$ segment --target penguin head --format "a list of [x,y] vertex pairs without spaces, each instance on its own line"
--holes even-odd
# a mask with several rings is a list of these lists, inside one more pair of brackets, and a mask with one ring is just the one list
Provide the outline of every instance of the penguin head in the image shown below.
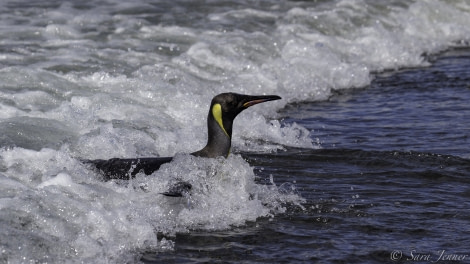
[[231,137],[232,132],[232,128],[233,122],[236,116],[244,110],[254,105],[265,102],[275,100],[281,99],[281,97],[274,95],[247,95],[232,93],[223,93],[218,95],[213,98],[210,107],[209,118],[213,118],[228,137]]

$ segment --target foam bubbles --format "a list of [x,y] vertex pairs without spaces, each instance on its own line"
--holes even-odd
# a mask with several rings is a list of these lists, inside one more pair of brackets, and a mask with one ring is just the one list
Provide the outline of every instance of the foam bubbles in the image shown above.
[[[60,151],[45,149],[38,151],[17,148],[9,150],[2,150],[0,154],[2,172],[0,179],[2,185],[1,208],[1,219],[15,223],[2,230],[3,235],[19,238],[2,245],[8,249],[9,260],[25,258],[44,261],[50,256],[57,260],[77,258],[83,261],[90,260],[115,261],[122,257],[126,259],[133,254],[147,250],[157,251],[173,249],[171,237],[178,232],[187,232],[193,229],[219,230],[241,225],[263,216],[272,216],[285,210],[286,203],[299,203],[303,200],[293,192],[286,193],[278,190],[277,185],[259,185],[255,183],[253,170],[240,156],[234,155],[226,159],[209,159],[199,158],[188,155],[177,155],[171,163],[163,165],[161,169],[150,176],[139,175],[131,181],[119,181],[101,182],[96,174],[78,161]],[[182,198],[174,198],[161,195],[173,184],[180,181],[190,182],[193,187],[190,195]],[[37,236],[33,239],[24,235],[24,226],[28,226],[28,230]],[[21,244],[22,251],[13,250],[15,243]],[[155,233],[167,234],[168,238],[158,237]]]
[[45,181],[38,185],[38,188],[43,188],[47,186],[56,185],[68,187],[72,187],[73,182],[71,178],[68,174],[64,173],[59,173],[58,175],[51,179]]
[[[469,1],[395,1],[385,4],[379,1],[322,1],[318,3],[276,2],[255,6],[226,4],[197,8],[180,8],[180,3],[145,3],[139,0],[130,2],[108,0],[58,4],[50,1],[14,4],[0,7],[0,20],[4,26],[0,28],[0,187],[0,236],[11,238],[0,242],[1,254],[11,262],[134,262],[145,249],[155,252],[174,249],[173,234],[197,229],[218,230],[243,225],[260,217],[271,217],[284,212],[287,204],[301,206],[302,200],[296,193],[294,185],[277,183],[274,176],[269,185],[256,184],[252,167],[237,154],[225,159],[208,160],[182,154],[151,176],[140,175],[128,182],[101,182],[99,174],[80,163],[79,158],[164,156],[193,152],[203,147],[207,139],[206,117],[211,99],[216,94],[229,91],[248,94],[278,94],[284,99],[251,107],[236,118],[233,131],[233,151],[275,151],[290,146],[305,148],[317,148],[311,131],[288,120],[279,120],[276,112],[289,103],[328,99],[334,90],[368,86],[372,78],[370,73],[383,70],[427,65],[425,54],[437,52],[452,46],[469,44]],[[193,185],[192,195],[182,198],[166,198],[160,194],[179,181],[187,181]]]

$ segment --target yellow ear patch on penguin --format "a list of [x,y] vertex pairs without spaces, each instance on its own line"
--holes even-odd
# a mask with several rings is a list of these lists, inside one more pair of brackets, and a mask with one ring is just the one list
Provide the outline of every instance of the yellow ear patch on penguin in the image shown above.
[[212,108],[212,114],[214,118],[221,128],[225,134],[229,137],[230,137],[225,129],[223,125],[222,116],[222,108],[220,104],[214,104]]

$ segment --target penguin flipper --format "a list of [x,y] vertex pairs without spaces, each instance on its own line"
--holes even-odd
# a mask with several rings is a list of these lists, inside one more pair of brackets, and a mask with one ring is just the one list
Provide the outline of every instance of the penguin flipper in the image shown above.
[[192,188],[192,186],[190,183],[186,182],[177,182],[177,183],[171,186],[167,192],[161,193],[162,194],[166,196],[173,197],[183,197],[186,193],[187,195]]

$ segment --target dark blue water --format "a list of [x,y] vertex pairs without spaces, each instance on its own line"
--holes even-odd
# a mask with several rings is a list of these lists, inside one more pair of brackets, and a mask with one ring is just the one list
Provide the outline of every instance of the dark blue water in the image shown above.
[[455,155],[465,157],[470,157],[468,149],[470,145],[468,119],[470,109],[468,104],[469,100],[470,61],[468,50],[456,50],[443,54],[430,68],[405,70],[397,73],[393,72],[377,75],[371,86],[359,91],[337,91],[337,95],[324,102],[293,105],[286,108],[287,121],[298,122],[314,131],[314,136],[319,138],[324,148],[358,148],[366,150],[416,151]]
[[[465,0],[403,0],[385,1],[361,0],[276,1],[134,0],[17,0],[0,2],[0,263],[136,263],[238,262],[253,263],[385,263],[394,261],[426,263],[453,257],[456,263],[468,262],[469,246],[469,145],[468,138],[470,50],[454,48],[470,46],[470,2]],[[202,148],[207,141],[206,120],[211,97],[228,91],[247,94],[277,94],[284,99],[252,107],[234,120],[233,154],[226,159],[195,160],[187,154]],[[84,159],[134,158],[152,156],[175,156],[175,161],[151,177],[140,177],[125,183],[103,182],[100,175],[80,161]],[[187,200],[169,200],[161,195],[172,181],[190,179],[195,187]]]
[[285,122],[297,122],[311,129],[313,138],[320,138],[321,150],[292,149],[270,154],[245,153],[244,157],[255,167],[258,184],[269,183],[271,175],[278,185],[289,190],[295,188],[307,200],[303,207],[289,206],[287,212],[270,219],[260,219],[247,225],[220,232],[195,231],[175,236],[175,251],[162,253],[147,253],[143,260],[149,263],[219,262],[224,263],[464,263],[470,262],[470,181],[469,138],[470,126],[467,120],[470,115],[470,55],[469,49],[457,49],[438,55],[430,67],[377,74],[370,87],[345,92],[339,91],[326,101],[292,104],[281,111]]

